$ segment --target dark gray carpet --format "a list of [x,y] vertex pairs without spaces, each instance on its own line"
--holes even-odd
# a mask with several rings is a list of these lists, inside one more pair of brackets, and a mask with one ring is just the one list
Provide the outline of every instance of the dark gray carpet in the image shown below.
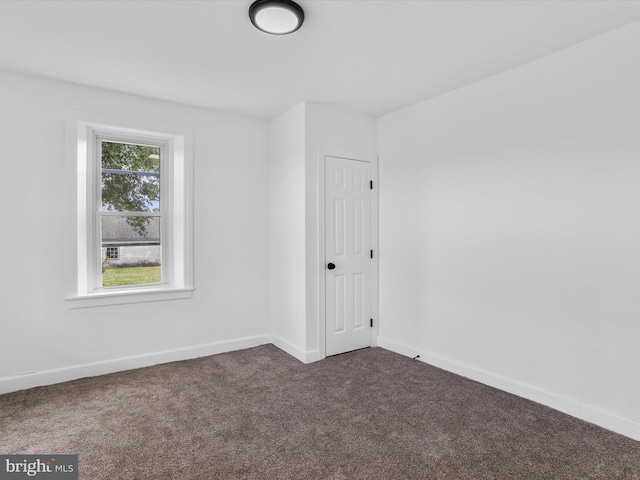
[[640,479],[640,443],[545,407],[378,348],[357,351],[305,366],[275,347],[267,346],[33,389],[0,396],[0,453],[79,454],[80,478],[88,480],[139,479],[493,479]]

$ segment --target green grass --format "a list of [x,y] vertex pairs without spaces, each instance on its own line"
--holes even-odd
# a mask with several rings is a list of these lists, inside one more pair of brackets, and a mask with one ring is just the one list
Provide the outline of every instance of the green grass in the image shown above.
[[161,266],[154,266],[152,267],[113,268],[104,270],[102,276],[103,287],[111,286],[134,285],[158,283],[161,282]]

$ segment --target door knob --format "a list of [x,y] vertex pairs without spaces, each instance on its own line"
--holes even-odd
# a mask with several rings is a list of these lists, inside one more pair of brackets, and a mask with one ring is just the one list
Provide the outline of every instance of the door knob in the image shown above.
[[331,270],[335,269],[336,265],[332,263],[328,263],[327,266],[328,269]]

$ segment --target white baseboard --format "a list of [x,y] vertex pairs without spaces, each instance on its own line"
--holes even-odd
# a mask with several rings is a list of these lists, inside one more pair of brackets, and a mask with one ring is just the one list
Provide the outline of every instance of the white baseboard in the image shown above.
[[54,384],[86,377],[96,376],[176,361],[184,360],[217,354],[271,343],[271,335],[258,335],[260,336],[247,337],[228,341],[216,342],[189,347],[103,361],[26,374],[12,377],[0,377],[0,394],[46,385]]
[[271,343],[295,358],[304,363],[311,363],[319,360],[319,350],[307,351],[303,350],[289,342],[280,337],[276,335],[271,335]]
[[378,345],[383,348],[412,358],[420,354],[419,360],[434,366],[507,392],[533,401],[631,438],[640,441],[640,423],[619,416],[615,414],[584,403],[578,400],[538,388],[476,367],[471,365],[448,358],[401,343],[390,340],[382,337],[378,337]]
[[[0,377],[0,394],[87,377],[96,376],[160,364],[212,355],[272,343],[277,347],[304,363],[310,363],[319,360],[319,350],[305,351],[275,335],[261,335],[228,341],[216,342],[195,346],[68,367],[25,374],[13,377]],[[419,354],[421,361],[496,388],[542,404],[634,439],[640,441],[640,423],[631,420],[571,398],[560,395],[480,369],[476,367],[379,336],[377,344],[381,347],[406,356],[413,357]]]

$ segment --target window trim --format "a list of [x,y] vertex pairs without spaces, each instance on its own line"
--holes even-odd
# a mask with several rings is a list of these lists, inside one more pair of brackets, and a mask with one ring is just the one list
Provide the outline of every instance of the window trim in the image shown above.
[[[193,136],[191,132],[169,126],[140,121],[72,111],[67,117],[67,166],[69,183],[71,223],[66,230],[70,233],[65,261],[69,274],[67,299],[69,308],[79,308],[117,304],[190,298],[193,289]],[[101,251],[98,244],[97,211],[100,194],[97,170],[98,140],[109,139],[134,143],[147,142],[164,147],[166,165],[161,173],[163,200],[160,208],[164,210],[165,224],[164,241],[162,245],[163,283],[156,284],[115,287],[97,287],[101,262]]]

